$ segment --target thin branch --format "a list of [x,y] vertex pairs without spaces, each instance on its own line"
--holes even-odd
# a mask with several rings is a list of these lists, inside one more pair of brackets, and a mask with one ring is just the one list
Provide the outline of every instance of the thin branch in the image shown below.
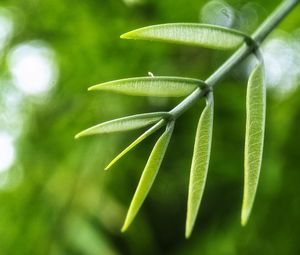
[[205,82],[208,86],[207,90],[198,88],[196,89],[187,97],[179,104],[169,112],[176,119],[188,109],[200,98],[206,95],[209,91],[213,89],[216,85],[229,71],[243,60],[250,54],[254,51],[258,44],[260,44],[289,13],[298,4],[300,0],[284,0],[282,3],[266,20],[253,34],[252,37],[255,44],[246,43],[241,47],[222,65],[208,78]]

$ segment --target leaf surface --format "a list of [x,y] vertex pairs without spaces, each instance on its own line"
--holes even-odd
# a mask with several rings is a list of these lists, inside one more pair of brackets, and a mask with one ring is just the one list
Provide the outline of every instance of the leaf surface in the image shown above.
[[129,95],[138,96],[144,96],[167,97],[180,97],[189,95],[194,90],[200,85],[200,88],[205,86],[204,82],[200,80],[187,78],[174,77],[160,76],[155,77],[141,77],[124,79],[112,81],[96,85],[89,88],[90,91],[95,90],[110,91]]
[[214,106],[213,97],[212,93],[210,93],[207,100],[207,104],[200,117],[198,124],[195,141],[194,148],[191,170],[190,177],[188,197],[187,211],[186,226],[186,233],[185,231],[186,238],[189,238],[192,232],[196,219],[205,186],[209,163],[211,147],[213,124],[213,110]]
[[248,83],[247,91],[246,114],[247,112],[246,121],[245,150],[244,173],[244,190],[242,210],[241,221],[242,225],[246,225],[252,209],[258,184],[262,160],[264,139],[265,121],[266,95],[266,89],[264,79],[263,64],[259,63],[250,75]]
[[97,134],[110,133],[115,132],[126,131],[141,128],[152,124],[157,122],[163,118],[168,116],[168,113],[164,112],[158,112],[154,113],[150,113],[134,115],[117,119],[109,121],[96,125],[81,132],[75,136],[76,139],[85,136],[93,135]]
[[126,39],[132,39],[145,40],[166,42],[186,45],[199,46],[207,48],[224,50],[233,49],[242,44],[244,39],[248,37],[241,32],[224,27],[206,24],[190,23],[167,23],[169,24],[164,24],[145,27],[131,31],[122,35],[121,38]]
[[122,228],[122,232],[126,231],[129,226],[135,217],[146,197],[154,181],[161,164],[164,156],[172,134],[174,126],[174,122],[171,122],[166,128],[166,130],[161,136],[156,143],[150,155],[144,170],[141,177],[128,211],[124,224]]

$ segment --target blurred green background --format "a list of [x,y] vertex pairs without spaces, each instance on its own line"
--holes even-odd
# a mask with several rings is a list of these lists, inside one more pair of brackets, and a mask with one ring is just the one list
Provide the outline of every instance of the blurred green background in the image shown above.
[[229,1],[141,0],[88,0],[82,1],[60,0],[1,0],[0,5],[0,234],[0,254],[8,255],[21,254],[79,255],[116,254],[299,254],[300,218],[300,168],[300,99],[300,7],[296,8],[263,44],[263,51],[267,68],[268,96],[267,119],[264,158],[260,182],[251,219],[245,228],[240,227],[240,213],[243,183],[243,154],[245,123],[245,98],[247,78],[254,61],[250,57],[222,81],[215,91],[215,116],[212,153],[206,189],[193,235],[189,240],[184,240],[184,230],[189,173],[196,125],[203,105],[202,100],[179,119],[165,159],[152,189],[134,223],[124,235],[119,232],[141,173],[158,134],[141,144],[109,172],[103,172],[104,165],[143,131],[91,137],[77,141],[73,138],[76,133],[92,125],[111,119],[132,114],[172,109],[181,99],[138,98],[101,92],[86,92],[89,86],[106,81],[133,76],[145,76],[150,71],[156,75],[184,76],[205,79],[233,53],[156,43],[119,40],[122,33],[142,26],[170,22],[204,22],[236,28],[251,34],[281,1],[251,1],[233,0]]

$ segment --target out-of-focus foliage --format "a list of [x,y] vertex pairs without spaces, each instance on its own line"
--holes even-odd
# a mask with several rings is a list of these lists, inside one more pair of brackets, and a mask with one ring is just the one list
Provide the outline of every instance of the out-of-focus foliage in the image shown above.
[[184,232],[189,173],[195,132],[199,114],[205,103],[201,101],[178,120],[164,161],[155,183],[136,220],[126,234],[121,234],[120,229],[143,167],[157,137],[150,138],[130,153],[108,172],[102,170],[112,157],[134,139],[140,131],[133,131],[128,134],[106,135],[76,141],[72,138],[79,130],[107,120],[139,113],[170,110],[180,99],[137,98],[105,92],[86,92],[89,86],[111,80],[136,76],[145,76],[150,70],[156,76],[163,75],[193,77],[204,80],[231,54],[173,45],[118,40],[120,35],[135,28],[166,22],[207,22],[218,25],[225,25],[251,33],[280,1],[189,1],[116,0],[103,1],[37,0],[2,0],[0,4],[0,152],[0,254],[169,254],[299,254],[298,239],[300,235],[299,201],[300,187],[297,181],[300,177],[299,123],[300,117],[300,54],[300,23],[298,7],[267,40],[262,48],[267,68],[268,98],[265,146],[260,183],[252,216],[246,228],[241,228],[239,220],[239,212],[242,196],[246,79],[253,65],[252,59],[237,67],[215,90],[215,124],[208,182],[193,236],[186,242]]

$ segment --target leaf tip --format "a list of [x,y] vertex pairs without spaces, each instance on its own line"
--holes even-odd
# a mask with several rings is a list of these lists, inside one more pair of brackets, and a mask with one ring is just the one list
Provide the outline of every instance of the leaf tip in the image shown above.
[[122,39],[132,39],[131,36],[131,32],[128,32],[123,34],[119,37]]
[[75,138],[76,140],[82,137],[82,132],[79,133],[74,136],[74,140]]
[[125,154],[123,152],[125,151],[123,151],[116,157],[106,166],[104,170],[106,171],[110,170],[113,165]]
[[104,171],[106,171],[110,170],[111,166],[111,164],[108,164],[104,169]]
[[194,221],[193,223],[190,219],[189,212],[186,220],[185,234],[185,238],[188,239],[189,239],[192,234],[194,226]]
[[97,90],[95,89],[96,85],[94,85],[90,87],[89,86],[88,91],[90,91]]
[[192,229],[188,228],[186,228],[185,234],[185,238],[188,239],[190,238],[192,231]]
[[128,222],[127,221],[126,219],[121,229],[122,234],[123,233],[126,232],[129,226]]
[[246,226],[250,216],[251,210],[251,205],[250,208],[247,204],[247,203],[244,202],[242,207],[241,218],[241,224],[243,227]]
[[75,135],[75,139],[78,139],[83,137],[86,136],[90,135],[89,129],[85,129],[87,130],[84,130]]
[[249,213],[248,213],[244,210],[242,211],[241,220],[241,224],[244,228],[246,226],[249,218]]
[[241,226],[244,227],[247,225],[247,219],[241,219]]

